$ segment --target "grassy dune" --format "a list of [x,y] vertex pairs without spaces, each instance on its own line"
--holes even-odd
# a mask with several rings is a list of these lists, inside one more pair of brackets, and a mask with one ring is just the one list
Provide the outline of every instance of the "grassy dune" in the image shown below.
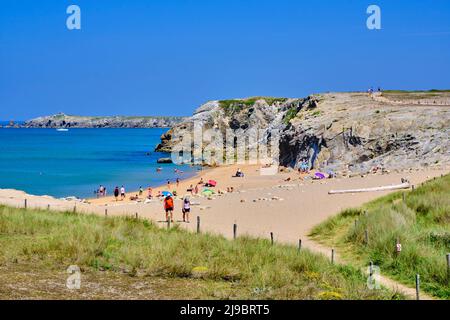
[[437,98],[448,99],[450,96],[450,90],[441,90],[433,89],[426,91],[411,91],[393,90],[389,90],[383,91],[382,95],[388,99],[397,100],[412,100],[433,99]]
[[[447,273],[446,254],[450,252],[450,175],[429,182],[411,192],[405,192],[405,202],[401,191],[376,200],[360,208],[346,210],[316,227],[312,232],[312,236],[327,245],[341,248],[344,257],[356,265],[366,265],[372,261],[381,268],[381,272],[389,274],[394,278],[410,286],[414,286],[416,273],[421,276],[421,288],[428,293],[440,298],[450,299],[450,285]],[[401,254],[397,254],[395,246],[398,238],[402,246]],[[368,233],[368,244],[365,240],[365,229]]]
[[[9,284],[0,289],[0,298],[23,297],[47,297],[48,289],[30,295],[26,288],[39,277],[43,278],[41,282],[59,292],[50,298],[71,296],[62,285],[53,284],[68,277],[64,272],[69,265],[78,265],[82,271],[82,281],[86,280],[91,288],[110,286],[115,287],[105,293],[88,295],[81,298],[169,298],[260,299],[390,299],[401,298],[397,294],[383,290],[370,290],[366,288],[366,278],[355,268],[344,266],[332,265],[327,258],[313,254],[306,250],[299,252],[295,247],[279,245],[272,246],[269,241],[242,237],[234,241],[208,234],[192,234],[174,227],[170,230],[160,229],[148,221],[116,217],[105,218],[100,216],[21,209],[0,206],[0,267],[2,280]],[[153,286],[153,294],[138,294],[148,286]],[[23,273],[33,273],[28,285]],[[18,293],[12,289],[21,286],[23,294]],[[143,280],[136,286],[135,280]]]

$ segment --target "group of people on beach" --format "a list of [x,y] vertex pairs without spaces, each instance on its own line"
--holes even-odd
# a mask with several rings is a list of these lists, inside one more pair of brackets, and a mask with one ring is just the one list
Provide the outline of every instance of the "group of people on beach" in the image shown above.
[[[123,185],[119,188],[117,185],[114,189],[113,194],[114,196],[116,201],[118,201],[120,195],[120,199],[123,200],[126,198],[126,195],[124,186]],[[107,188],[105,187],[106,186],[100,185],[98,189],[94,191],[94,192],[98,198],[107,196]]]
[[[167,180],[167,191],[158,191],[158,193],[154,195],[154,191],[152,187],[148,187],[145,192],[143,186],[139,187],[139,191],[134,196],[130,196],[130,200],[135,201],[141,199],[151,200],[154,198],[162,199],[167,223],[169,221],[173,222],[174,209],[175,207],[174,202],[174,198],[177,197],[177,190],[181,181],[177,177],[175,181]],[[204,181],[201,176],[199,183],[198,181],[195,185],[191,184],[187,191],[192,196],[199,194],[199,187],[215,187],[217,182],[213,180]],[[190,222],[189,216],[191,211],[191,203],[189,195],[185,195],[182,199],[181,211],[182,211],[183,222]],[[114,189],[113,194],[116,201],[122,201],[126,199],[126,191],[123,185],[119,188],[117,185]],[[97,198],[107,196],[106,188],[101,184],[95,192],[97,194]],[[238,177],[243,178],[244,174],[239,167],[233,177]],[[235,191],[233,187],[227,187],[227,193],[231,193]],[[215,193],[210,189],[204,189],[211,194]],[[175,168],[175,173],[183,173],[183,172]],[[157,172],[161,172],[163,168],[157,168]],[[176,187],[171,185],[174,181]],[[219,189],[219,194],[223,194]]]
[[[165,211],[166,217],[166,221],[169,222],[174,222],[173,218],[174,206],[174,201],[173,197],[169,194],[164,198],[163,205]],[[191,209],[191,202],[189,197],[185,196],[183,200],[182,205],[183,222],[190,223],[189,218],[190,213]]]
[[114,196],[116,201],[118,201],[119,197],[120,194],[120,198],[122,202],[126,197],[125,189],[123,185],[122,185],[120,189],[119,188],[118,186],[115,187],[114,192]]
[[[120,195],[121,200],[124,200],[126,196],[124,186],[122,185],[120,189],[117,185],[114,189],[114,191],[113,193],[116,200],[117,202],[118,200]],[[96,194],[97,198],[106,197],[107,195],[107,189],[105,186],[101,185],[100,185],[98,189],[93,192]]]
[[105,186],[101,185],[100,185],[98,189],[93,192],[96,194],[97,198],[104,197],[107,195],[107,190]]

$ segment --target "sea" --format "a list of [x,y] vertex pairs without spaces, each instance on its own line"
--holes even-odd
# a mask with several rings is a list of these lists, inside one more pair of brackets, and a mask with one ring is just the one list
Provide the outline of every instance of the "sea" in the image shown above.
[[[170,157],[170,154],[154,152],[155,147],[160,141],[160,137],[167,129],[160,128],[142,129],[71,129],[66,132],[61,132],[54,129],[0,128],[0,188],[21,190],[34,195],[49,195],[59,198],[73,196],[80,198],[91,198],[95,196],[94,192],[101,185],[106,186],[108,194],[112,194],[114,188],[124,186],[127,191],[137,190],[141,187],[146,188],[150,186],[154,187],[167,183],[167,180],[185,179],[194,176],[198,168],[186,165],[178,166],[174,164],[157,164],[158,159],[164,157]],[[162,168],[161,172],[156,172],[158,167]],[[177,173],[175,169],[179,169],[182,173]],[[2,125],[8,124],[3,121]]]

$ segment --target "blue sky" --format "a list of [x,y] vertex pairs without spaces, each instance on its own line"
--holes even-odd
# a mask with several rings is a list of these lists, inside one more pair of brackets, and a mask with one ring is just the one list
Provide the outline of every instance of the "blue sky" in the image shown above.
[[[400,89],[450,88],[450,0],[418,1],[336,0],[311,1],[289,0],[201,0],[193,1],[171,0],[110,0],[106,1],[80,0],[65,1],[61,0],[0,0],[0,120],[24,120],[32,117],[60,112],[84,115],[190,115],[197,106],[209,100],[263,95],[272,96],[302,97],[314,92],[364,90],[370,86]],[[371,31],[366,28],[366,10],[369,4],[378,4],[382,11],[382,30]],[[82,30],[69,31],[66,27],[66,9],[72,3],[81,7]]]

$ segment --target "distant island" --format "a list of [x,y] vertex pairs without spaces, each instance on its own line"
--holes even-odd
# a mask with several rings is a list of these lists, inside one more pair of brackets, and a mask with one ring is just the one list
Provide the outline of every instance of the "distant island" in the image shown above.
[[40,117],[26,121],[21,124],[16,124],[5,126],[8,127],[33,128],[169,128],[187,119],[186,117],[164,116],[83,116],[67,115],[63,113],[58,113],[60,114]]

